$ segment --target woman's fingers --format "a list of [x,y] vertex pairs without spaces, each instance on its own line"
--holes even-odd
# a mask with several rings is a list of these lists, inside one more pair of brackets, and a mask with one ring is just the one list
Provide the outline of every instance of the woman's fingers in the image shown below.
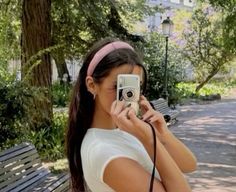
[[156,116],[152,116],[149,120],[149,123],[152,123],[157,121],[159,121],[157,122],[162,121],[162,116],[160,115],[154,115]]
[[148,111],[144,114],[142,116],[142,120],[145,121],[150,121],[148,120],[156,114],[152,113],[154,112],[150,110]]
[[149,102],[150,101],[148,101],[145,99],[140,99],[140,102],[139,102],[141,109],[143,112],[147,111],[151,109],[153,109]]
[[130,120],[135,127],[140,125],[143,121],[138,118],[137,117],[134,109],[130,109],[132,110],[129,110],[128,115]]
[[129,112],[132,110],[133,112],[133,109],[129,107],[127,107],[118,115],[117,120],[119,124],[119,128],[128,132],[132,132],[133,126],[131,121],[130,120],[130,115],[131,115],[133,114]]
[[117,101],[116,105],[114,102],[112,105],[111,110],[113,114],[113,116],[112,116],[115,123],[118,128],[131,134],[137,137],[138,138],[149,138],[150,136],[149,132],[151,131],[148,129],[149,125],[144,122],[137,117],[135,111],[132,107],[124,107],[121,103],[120,105]]
[[117,115],[124,109],[125,103],[124,101],[114,101],[112,104],[111,109],[111,114],[114,115],[112,116]]
[[143,95],[141,95],[140,98],[140,100],[146,100],[147,101],[146,97]]

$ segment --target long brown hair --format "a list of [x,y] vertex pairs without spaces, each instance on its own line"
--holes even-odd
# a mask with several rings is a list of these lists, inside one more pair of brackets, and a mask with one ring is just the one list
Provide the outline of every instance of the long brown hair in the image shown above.
[[[77,192],[81,192],[85,191],[83,173],[80,150],[83,139],[87,131],[91,125],[94,113],[94,103],[93,96],[87,89],[85,81],[87,74],[88,65],[97,51],[107,44],[118,40],[114,39],[107,38],[95,44],[85,57],[82,67],[81,67],[77,81],[74,87],[73,93],[69,109],[69,119],[67,132],[66,139],[66,143],[67,157],[69,162],[69,166],[71,177],[72,191]],[[146,71],[143,66],[140,58],[137,53],[130,49],[118,49],[113,51],[104,57],[99,63],[96,67],[92,75],[92,76],[97,83],[101,82],[102,78],[108,76],[111,70],[116,67],[126,64],[137,65],[142,67],[144,72],[144,76],[143,89],[145,90],[146,86],[146,82],[147,76]]]

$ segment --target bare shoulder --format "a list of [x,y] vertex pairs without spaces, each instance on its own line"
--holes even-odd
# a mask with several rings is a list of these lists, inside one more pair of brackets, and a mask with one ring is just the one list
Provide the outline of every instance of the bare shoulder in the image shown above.
[[[120,158],[116,158],[109,162],[105,169],[103,177],[104,182],[117,192],[129,191],[130,192],[139,192],[148,191],[149,188],[151,175],[137,162],[136,161],[129,158],[123,157],[118,157]],[[162,192],[166,192],[160,180],[156,179],[154,181],[154,191]]]

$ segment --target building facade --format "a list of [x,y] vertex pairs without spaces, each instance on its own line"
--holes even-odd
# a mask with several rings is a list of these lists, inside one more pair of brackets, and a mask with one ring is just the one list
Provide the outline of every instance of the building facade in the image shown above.
[[172,18],[171,17],[173,13],[171,12],[176,9],[185,9],[191,11],[193,11],[192,10],[194,6],[195,5],[193,0],[148,0],[147,3],[151,6],[159,5],[165,9],[165,12],[163,13],[157,13],[153,16],[148,17],[145,22],[147,25],[148,30],[150,31],[154,30],[160,26],[161,22],[168,17]]
[[157,12],[155,15],[145,18],[144,22],[138,23],[135,27],[135,32],[139,34],[141,34],[145,32],[155,31],[159,29],[157,28],[161,25],[162,21],[168,17],[172,18],[174,10],[179,9],[184,9],[188,11],[192,11],[195,5],[195,1],[193,0],[147,0],[147,4],[151,6],[155,6],[157,5],[163,8],[165,11],[162,13]]

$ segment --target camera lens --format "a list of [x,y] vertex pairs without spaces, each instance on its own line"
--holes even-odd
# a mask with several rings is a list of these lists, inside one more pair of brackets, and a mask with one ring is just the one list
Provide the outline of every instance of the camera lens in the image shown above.
[[133,92],[131,91],[129,91],[126,93],[128,98],[133,97]]

